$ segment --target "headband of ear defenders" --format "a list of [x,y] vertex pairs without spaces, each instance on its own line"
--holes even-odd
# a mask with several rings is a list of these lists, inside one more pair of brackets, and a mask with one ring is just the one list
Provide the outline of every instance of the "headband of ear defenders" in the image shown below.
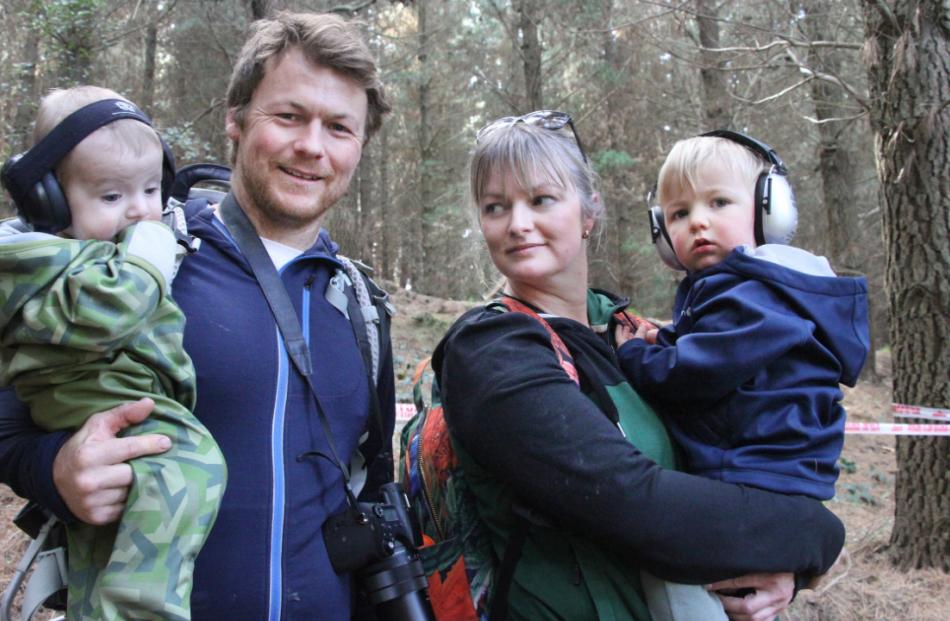
[[[38,143],[4,167],[3,182],[16,204],[21,205],[29,201],[28,192],[48,173],[54,170],[56,165],[87,136],[107,124],[124,119],[133,119],[153,127],[151,120],[135,104],[119,99],[106,99],[91,103],[73,112],[62,121]],[[163,162],[162,196],[165,201],[174,178],[174,158],[166,144],[161,141],[164,153]]]
[[787,170],[784,163],[775,150],[768,145],[752,137],[742,133],[730,130],[722,129],[707,132],[700,134],[699,137],[719,137],[739,144],[749,149],[763,158],[776,167],[776,172],[783,175],[787,175]]

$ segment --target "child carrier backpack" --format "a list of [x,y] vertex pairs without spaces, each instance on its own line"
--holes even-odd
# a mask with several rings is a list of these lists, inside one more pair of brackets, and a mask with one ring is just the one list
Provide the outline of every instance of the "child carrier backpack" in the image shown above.
[[[18,594],[22,593],[19,621],[29,621],[41,607],[62,611],[66,609],[67,569],[66,536],[64,523],[32,500],[26,504],[13,522],[33,540],[17,565],[14,574],[0,598],[0,621],[13,621],[13,604]],[[328,300],[346,315],[354,331],[371,387],[371,416],[378,428],[378,437],[384,437],[384,420],[375,394],[380,378],[380,348],[389,342],[390,318],[395,312],[386,292],[373,282],[367,272],[373,271],[360,262],[337,255],[343,267],[331,279],[332,292],[328,287]],[[179,169],[171,186],[170,197],[162,218],[175,232],[180,240],[188,240],[183,207],[187,201],[197,200],[219,203],[230,189],[230,168],[215,164],[193,164]],[[351,466],[351,486],[357,495],[366,482],[365,460],[359,461],[361,452],[357,451]],[[379,451],[392,451],[384,441]],[[62,621],[64,617],[58,617],[52,621]]]
[[[437,618],[455,621],[493,621],[507,616],[507,595],[527,533],[533,524],[549,526],[542,517],[516,502],[513,508],[519,522],[510,534],[503,558],[498,558],[491,545],[489,536],[478,515],[475,498],[457,458],[445,420],[437,378],[432,377],[430,402],[426,404],[423,394],[424,377],[431,359],[426,359],[419,364],[413,377],[416,414],[401,431],[398,475],[422,534],[423,543],[419,550],[428,582],[430,600]],[[579,386],[579,376],[572,357],[564,343],[547,321],[526,305],[506,296],[488,306],[503,312],[521,312],[538,321],[548,334],[550,343],[564,372]],[[624,312],[614,314],[614,320],[634,325],[641,320]]]

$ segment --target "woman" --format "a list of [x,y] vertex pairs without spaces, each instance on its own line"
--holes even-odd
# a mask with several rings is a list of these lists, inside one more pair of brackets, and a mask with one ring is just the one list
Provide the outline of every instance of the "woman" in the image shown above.
[[471,166],[471,191],[491,259],[508,281],[504,293],[541,314],[569,349],[580,378],[577,383],[563,371],[544,324],[524,313],[499,311],[497,306],[477,308],[462,316],[443,339],[432,358],[440,382],[446,418],[460,460],[499,559],[504,555],[508,538],[527,513],[542,515],[532,519],[507,597],[511,619],[649,619],[637,571],[642,568],[674,582],[713,583],[714,588],[752,587],[754,596],[721,598],[731,619],[769,620],[788,605],[794,587],[829,569],[845,538],[842,524],[818,502],[699,478],[659,467],[674,465],[674,451],[661,422],[625,382],[608,339],[613,332],[611,314],[626,307],[627,301],[587,287],[587,244],[603,210],[593,174],[568,115],[550,110],[496,121],[479,132]]

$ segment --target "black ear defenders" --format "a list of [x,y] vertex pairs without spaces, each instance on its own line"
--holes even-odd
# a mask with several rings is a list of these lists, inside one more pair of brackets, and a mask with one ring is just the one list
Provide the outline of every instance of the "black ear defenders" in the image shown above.
[[[700,137],[717,137],[732,141],[750,150],[759,157],[770,163],[770,169],[760,174],[756,181],[754,195],[754,236],[757,244],[789,244],[796,233],[798,219],[793,192],[787,178],[787,170],[782,160],[770,146],[742,133],[729,130],[715,130],[701,134]],[[686,270],[677,258],[666,230],[661,206],[651,204],[655,196],[655,190],[650,197],[649,213],[651,236],[661,260],[673,269]]]
[[[105,99],[84,106],[68,116],[27,152],[14,156],[4,164],[0,172],[0,182],[11,195],[21,217],[38,231],[55,233],[68,227],[71,222],[71,214],[63,191],[54,174],[55,166],[86,137],[106,124],[123,119],[135,119],[152,127],[150,119],[135,105],[120,99]],[[163,205],[167,201],[175,175],[175,167],[173,155],[166,143],[160,138],[163,150],[163,171],[161,187]]]

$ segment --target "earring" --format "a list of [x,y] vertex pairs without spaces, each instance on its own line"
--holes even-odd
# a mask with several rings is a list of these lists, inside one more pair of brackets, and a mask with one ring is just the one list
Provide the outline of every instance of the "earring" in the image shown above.
[[590,235],[590,231],[588,230],[584,230],[582,234],[582,239],[588,239]]

